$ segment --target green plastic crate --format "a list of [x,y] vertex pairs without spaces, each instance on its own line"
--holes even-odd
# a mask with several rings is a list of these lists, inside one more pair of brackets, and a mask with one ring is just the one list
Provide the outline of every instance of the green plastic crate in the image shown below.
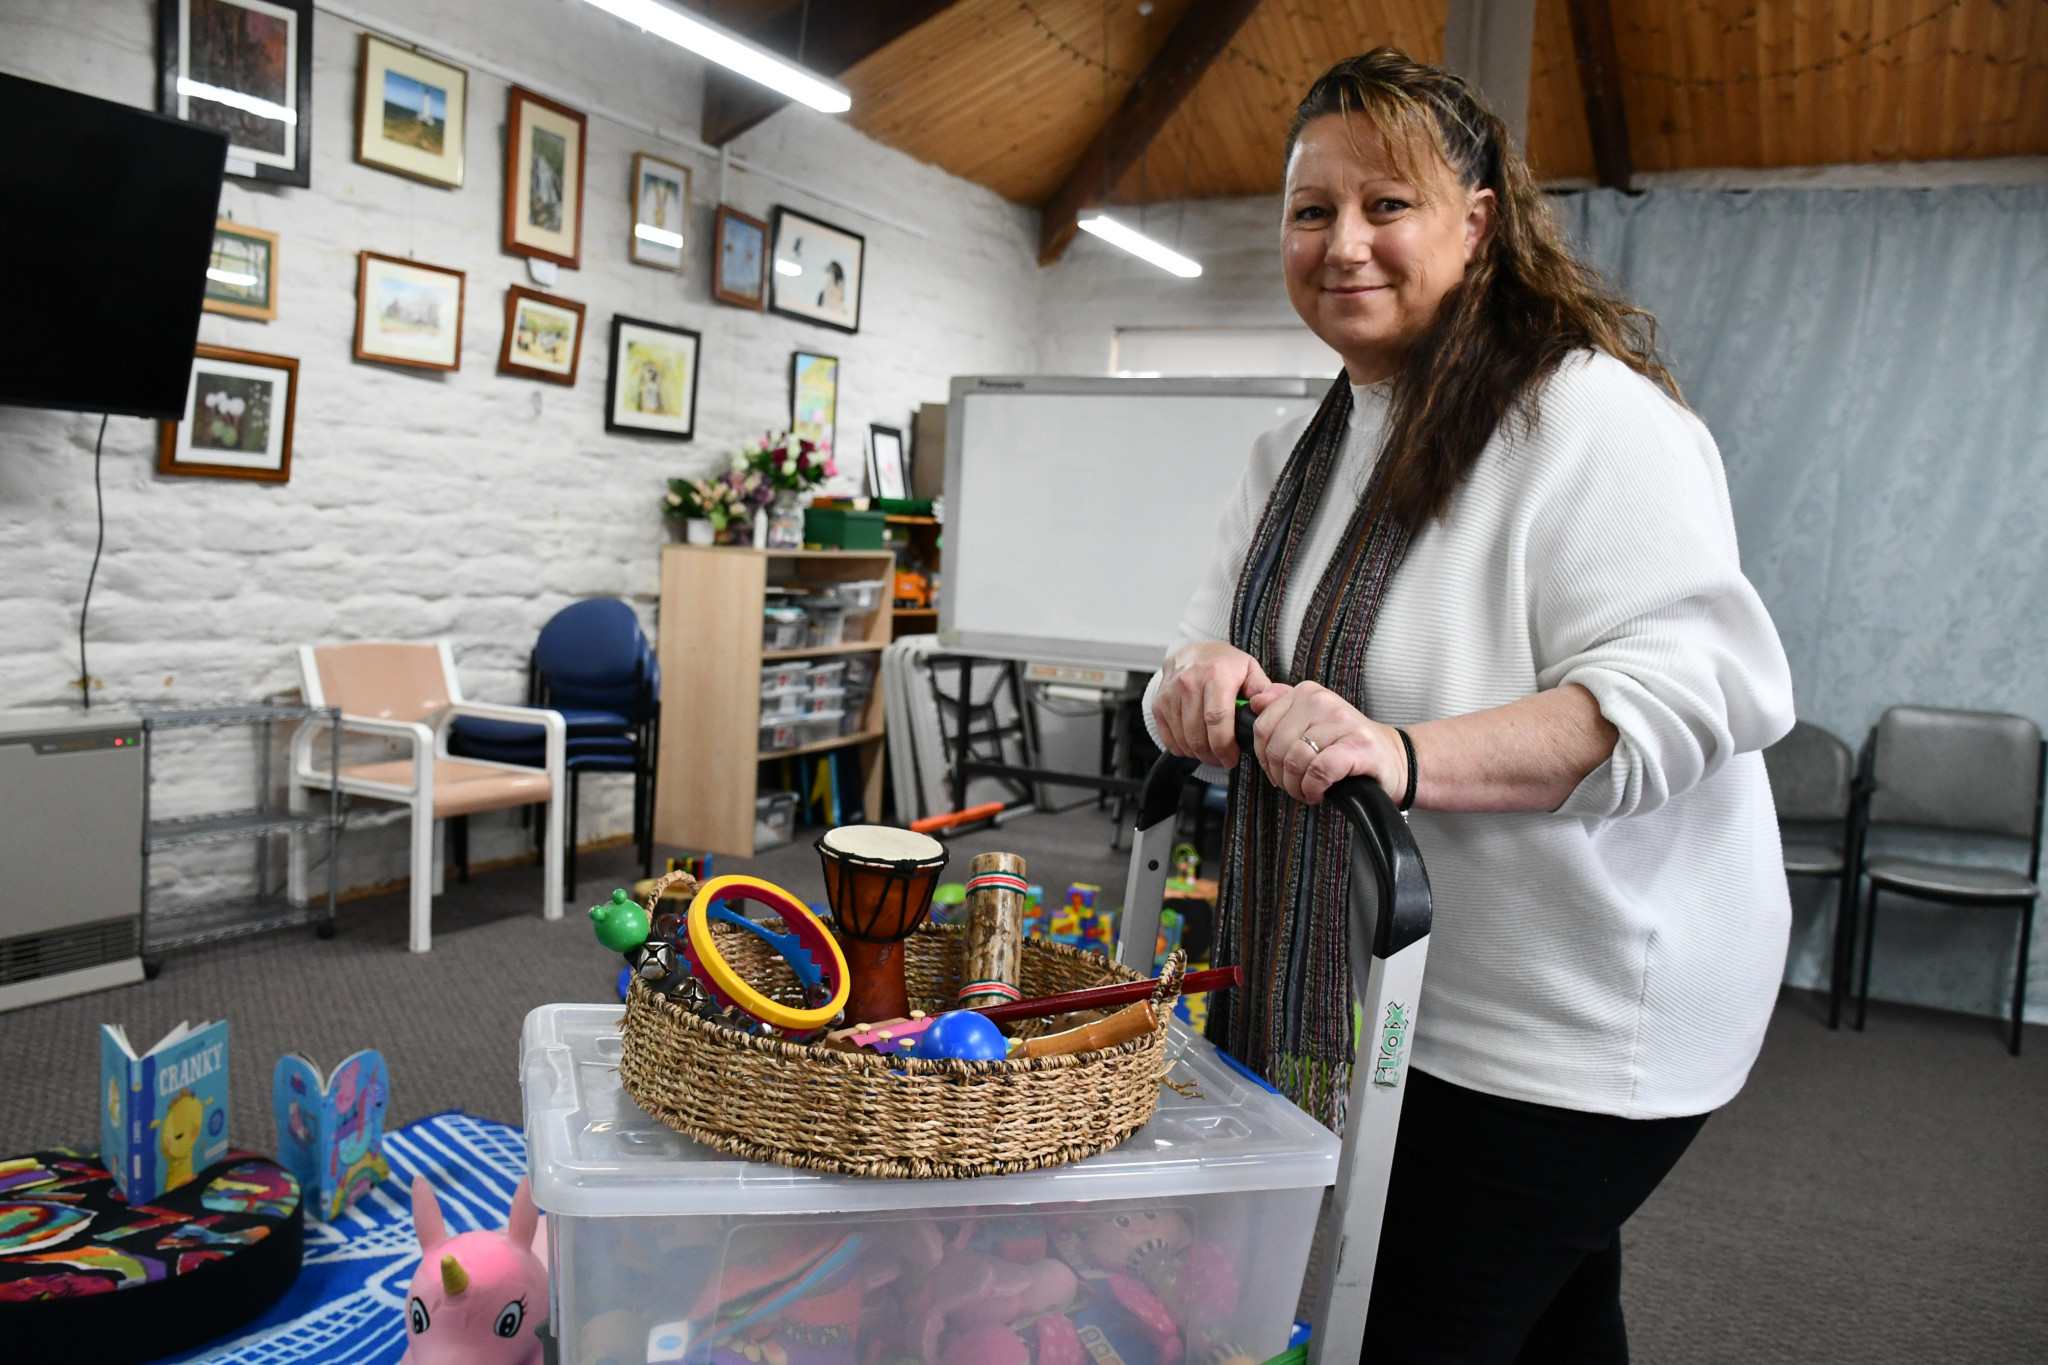
[[806,509],[804,537],[805,543],[846,550],[882,550],[885,546],[885,514],[878,511],[860,511],[840,508],[822,509]]

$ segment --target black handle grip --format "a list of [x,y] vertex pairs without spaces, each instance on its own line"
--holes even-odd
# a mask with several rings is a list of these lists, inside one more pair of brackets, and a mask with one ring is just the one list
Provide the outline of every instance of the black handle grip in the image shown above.
[[[1336,810],[1354,830],[1354,884],[1363,873],[1377,886],[1382,912],[1374,917],[1371,955],[1384,959],[1430,934],[1432,915],[1431,891],[1426,869],[1405,818],[1382,786],[1374,779],[1360,775],[1341,780],[1327,791],[1322,805]],[[1165,754],[1153,765],[1140,803],[1139,828],[1148,828],[1175,812],[1182,783],[1200,766],[1192,759]],[[1252,762],[1255,718],[1248,707],[1238,707],[1235,727],[1241,762]]]

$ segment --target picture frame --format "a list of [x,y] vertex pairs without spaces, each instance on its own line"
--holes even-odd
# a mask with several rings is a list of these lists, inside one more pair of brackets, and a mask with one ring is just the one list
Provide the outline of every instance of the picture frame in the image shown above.
[[226,170],[231,175],[301,188],[310,187],[313,0],[158,0],[159,113],[224,133],[230,141]]
[[702,337],[697,331],[614,314],[610,331],[610,358],[607,378],[605,430],[683,440],[693,439]]
[[356,360],[436,371],[454,371],[460,368],[466,286],[466,272],[434,266],[366,250],[360,251],[353,355]]
[[644,152],[633,155],[631,202],[633,223],[629,246],[630,259],[638,264],[683,273],[687,271],[691,176],[691,169]]
[[869,439],[869,486],[874,497],[902,500],[909,497],[902,429],[871,423]]
[[766,300],[765,276],[768,234],[766,222],[721,203],[717,209],[714,227],[712,296],[719,301],[735,307],[759,311],[764,309]]
[[277,315],[277,271],[279,234],[218,218],[215,227],[202,301],[203,311],[261,321],[273,321]]
[[769,311],[851,334],[858,332],[864,269],[865,237],[782,205],[774,210],[768,282]]
[[360,40],[354,158],[359,163],[443,188],[460,188],[464,183],[466,160],[467,71],[365,31]]
[[299,361],[295,358],[202,344],[197,346],[182,420],[160,422],[158,473],[283,483],[289,481]]
[[812,441],[821,460],[832,456],[835,439],[837,399],[839,384],[839,358],[798,350],[791,357],[791,431],[801,439]]
[[505,326],[497,370],[501,374],[570,386],[576,384],[586,309],[584,304],[516,285],[507,288],[505,311]]
[[549,261],[575,270],[580,264],[587,120],[584,114],[514,84],[508,93],[503,249],[509,254]]

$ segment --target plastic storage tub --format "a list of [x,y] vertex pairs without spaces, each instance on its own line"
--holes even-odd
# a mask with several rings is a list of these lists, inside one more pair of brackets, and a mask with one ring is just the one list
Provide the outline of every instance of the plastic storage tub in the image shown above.
[[809,712],[796,719],[802,734],[802,744],[812,744],[838,737],[841,733],[841,728],[846,712],[839,710]]
[[794,749],[807,742],[803,725],[804,717],[796,713],[762,717],[759,726],[759,750],[763,753],[773,753]]
[[796,793],[780,791],[760,794],[756,799],[755,830],[754,840],[756,851],[790,842],[794,835],[795,815],[799,800]]
[[759,711],[764,724],[771,717],[783,717],[794,716],[815,708],[808,704],[814,694],[808,687],[799,685],[763,691]]
[[804,648],[807,636],[808,620],[805,610],[792,606],[766,606],[763,610],[764,623],[763,636],[763,649],[782,650]]
[[842,641],[849,615],[843,603],[830,598],[811,601],[805,608],[809,621],[808,641],[802,646],[808,648],[824,648],[837,647]]
[[851,691],[872,692],[879,659],[879,654],[860,653],[847,656],[836,665],[844,667],[844,685]]
[[814,690],[841,688],[848,671],[847,660],[838,660],[815,665],[809,669],[806,677],[808,686]]
[[765,664],[761,670],[761,693],[765,697],[772,692],[790,688],[805,688],[809,686],[808,677],[813,665],[806,660],[792,660]]
[[1131,1365],[1271,1358],[1287,1345],[1324,1188],[1336,1179],[1339,1143],[1325,1128],[1232,1066],[1176,1021],[1169,1036],[1170,1082],[1151,1121],[1117,1149],[1082,1162],[1024,1174],[963,1180],[878,1180],[745,1162],[697,1145],[644,1114],[622,1090],[616,1073],[622,1053],[617,1005],[554,1004],[528,1014],[521,1043],[525,1120],[533,1196],[547,1217],[553,1271],[551,1320],[567,1365],[607,1359],[655,1362],[829,1359],[799,1345],[829,1338],[841,1348],[830,1360],[946,1358],[983,1340],[1005,1360],[1057,1335],[1081,1350],[1062,1357]]
[[845,710],[846,690],[842,688],[814,688],[802,696],[802,710],[807,713],[838,712]]

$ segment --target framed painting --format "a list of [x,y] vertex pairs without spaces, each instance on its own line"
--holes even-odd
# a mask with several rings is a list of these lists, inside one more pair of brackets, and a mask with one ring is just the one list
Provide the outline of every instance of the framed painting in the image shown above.
[[355,157],[359,163],[451,189],[463,185],[465,168],[467,72],[366,32],[361,36]]
[[226,134],[230,144],[226,168],[228,174],[299,187],[309,186],[313,0],[158,0],[159,111]]
[[793,354],[791,376],[791,429],[799,438],[813,442],[820,456],[827,459],[832,455],[836,429],[837,394],[839,383],[839,359],[834,357],[799,351]]
[[359,360],[439,371],[459,370],[466,280],[464,272],[426,265],[366,250],[359,252],[359,265],[354,355]]
[[200,344],[196,349],[183,420],[160,423],[158,473],[281,482],[289,480],[298,359]]
[[714,233],[712,295],[718,300],[733,306],[762,311],[765,301],[764,271],[766,259],[767,228],[766,223],[721,203],[717,210]]
[[605,429],[685,440],[693,438],[701,337],[696,331],[615,315],[611,325],[611,349]]
[[573,386],[577,375],[586,305],[515,285],[507,289],[505,327],[497,373]]
[[510,88],[504,214],[504,250],[510,254],[550,261],[573,269],[579,267],[584,178],[586,119],[583,114],[515,85]]
[[780,205],[774,210],[771,257],[772,269],[768,275],[769,310],[850,333],[858,332],[864,257],[864,237]]
[[904,460],[903,432],[899,429],[871,423],[869,442],[870,476],[869,483],[873,497],[903,500],[909,496]]
[[205,311],[263,321],[273,321],[277,314],[277,282],[278,234],[221,219],[216,221],[202,304]]
[[632,206],[634,218],[629,253],[634,263],[680,272],[687,270],[687,226],[690,200],[691,170],[645,153],[634,154]]

